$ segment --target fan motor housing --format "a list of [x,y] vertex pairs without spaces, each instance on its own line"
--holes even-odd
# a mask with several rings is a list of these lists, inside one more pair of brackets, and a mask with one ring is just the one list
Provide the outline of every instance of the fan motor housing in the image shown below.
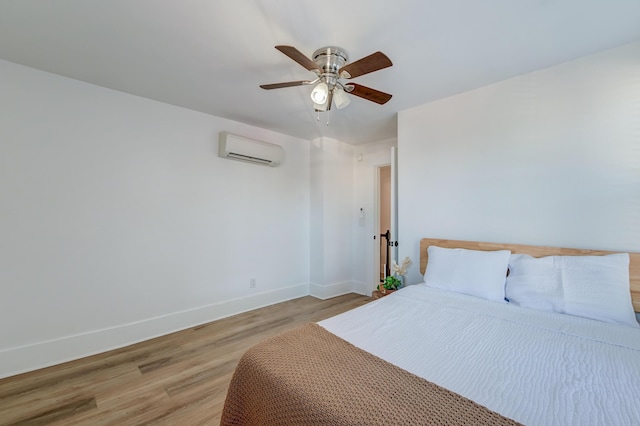
[[313,61],[315,62],[322,71],[322,73],[330,73],[337,74],[340,68],[348,62],[348,54],[346,50],[342,48],[334,46],[328,46],[319,49],[314,52],[312,56]]

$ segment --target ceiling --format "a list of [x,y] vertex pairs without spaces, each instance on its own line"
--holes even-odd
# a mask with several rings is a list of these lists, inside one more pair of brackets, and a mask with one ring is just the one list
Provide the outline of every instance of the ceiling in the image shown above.
[[[640,39],[640,0],[352,0],[348,1],[272,0],[0,0],[0,58],[101,86],[265,128],[310,140],[323,136],[354,144],[394,138],[397,131],[396,119],[398,111]],[[310,79],[315,76],[274,48],[277,44],[291,45],[308,55],[321,46],[336,45],[348,50],[351,62],[379,50],[388,55],[395,66],[353,79],[358,83],[393,94],[393,99],[383,106],[352,96],[352,103],[342,111],[333,110],[318,121],[309,97],[310,85],[265,91],[258,84]]]

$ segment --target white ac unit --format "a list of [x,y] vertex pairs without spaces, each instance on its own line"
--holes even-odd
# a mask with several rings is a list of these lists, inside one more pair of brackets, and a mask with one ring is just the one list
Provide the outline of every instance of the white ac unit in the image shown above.
[[231,159],[274,167],[282,162],[284,155],[284,151],[281,146],[244,137],[225,132],[220,132],[219,137],[219,146],[218,155],[223,158]]

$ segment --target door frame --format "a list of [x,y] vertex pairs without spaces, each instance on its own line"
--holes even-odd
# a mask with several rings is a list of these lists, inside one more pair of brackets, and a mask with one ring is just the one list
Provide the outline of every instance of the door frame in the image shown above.
[[[381,199],[380,195],[381,185],[381,168],[391,167],[391,163],[373,165],[374,171],[373,176],[374,174],[373,215],[373,230],[374,234],[372,239],[370,240],[373,244],[372,271],[373,283],[370,283],[371,287],[371,291],[375,290],[380,281],[380,275],[382,264],[381,260],[382,250],[381,244],[383,239],[380,235],[381,229]],[[390,199],[390,209],[393,208],[392,191],[390,187],[389,201]],[[390,260],[393,260],[393,251],[390,249]],[[390,222],[389,230],[391,231],[392,225]],[[393,178],[391,178],[390,186],[392,184]],[[391,168],[390,173],[393,173],[393,168]]]
[[[397,221],[398,216],[397,211],[398,207],[397,192],[397,148],[393,145],[390,149],[390,162],[373,165],[372,175],[374,180],[373,185],[373,228],[375,239],[370,235],[370,241],[373,245],[372,263],[371,267],[373,282],[366,283],[365,288],[371,291],[375,290],[379,282],[380,272],[380,228],[380,169],[384,167],[391,167],[391,189],[390,200],[392,212],[391,217],[390,231],[392,232],[391,241],[398,241],[398,236],[393,234],[394,230],[397,233],[398,222]],[[395,260],[397,263],[397,246],[390,250],[390,260]],[[393,222],[395,218],[395,226]]]

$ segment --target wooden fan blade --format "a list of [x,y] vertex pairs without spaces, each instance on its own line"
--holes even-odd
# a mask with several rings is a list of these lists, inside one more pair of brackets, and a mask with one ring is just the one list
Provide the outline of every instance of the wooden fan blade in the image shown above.
[[307,85],[311,83],[311,81],[306,80],[304,81],[297,81],[278,83],[270,84],[266,84],[260,85],[260,87],[266,90],[267,90],[290,87],[298,86]]
[[339,70],[341,78],[354,78],[369,73],[392,66],[393,65],[390,59],[383,53],[378,51],[359,60],[346,65]]
[[317,64],[293,46],[278,45],[274,47],[283,53],[293,60],[295,61],[308,70],[313,71],[321,71]]
[[382,105],[389,101],[392,97],[392,95],[368,87],[353,83],[350,83],[346,86],[348,90],[352,86],[354,88],[346,93],[348,93],[379,104]]

